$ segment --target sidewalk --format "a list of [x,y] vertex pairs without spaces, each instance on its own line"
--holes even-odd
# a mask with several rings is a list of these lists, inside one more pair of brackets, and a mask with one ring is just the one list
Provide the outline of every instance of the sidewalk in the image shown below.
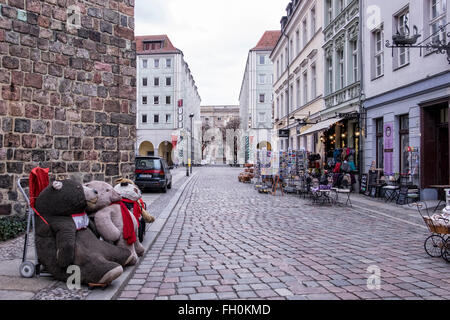
[[[24,243],[24,234],[20,237],[0,243],[0,300],[26,300],[37,299],[54,300],[61,299],[68,300],[91,299],[110,299],[130,273],[132,273],[136,266],[127,267],[121,277],[115,280],[110,287],[104,290],[96,290],[90,291],[85,285],[79,290],[68,290],[63,282],[57,281],[50,277],[46,277],[22,278],[19,272],[19,267],[22,262]],[[186,176],[186,171],[184,167],[172,170],[172,182],[173,188],[165,194],[161,193],[145,193],[143,197],[148,206],[150,213],[156,217],[156,221],[154,223],[147,225],[147,233],[143,244],[146,249],[148,249],[162,226],[165,218],[173,208],[184,189],[186,182],[191,181]],[[34,261],[35,254],[34,247],[34,240],[30,236],[27,256],[27,260]]]

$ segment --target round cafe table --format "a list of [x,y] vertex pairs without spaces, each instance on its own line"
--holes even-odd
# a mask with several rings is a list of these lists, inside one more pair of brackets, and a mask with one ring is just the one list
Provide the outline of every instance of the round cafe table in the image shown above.
[[437,189],[438,191],[438,195],[439,201],[437,206],[436,207],[433,212],[436,212],[441,203],[444,202],[445,204],[446,200],[447,199],[441,199],[440,195],[444,192],[441,192],[445,189],[450,189],[450,185],[430,185],[429,188]]

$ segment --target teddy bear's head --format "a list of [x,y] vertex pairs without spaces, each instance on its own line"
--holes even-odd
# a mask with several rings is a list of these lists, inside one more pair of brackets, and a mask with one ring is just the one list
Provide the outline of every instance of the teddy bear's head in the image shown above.
[[122,196],[116,191],[114,189],[111,185],[105,182],[101,181],[90,181],[92,182],[85,183],[84,186],[93,189],[97,192],[98,196],[98,200],[96,201],[95,205],[90,206],[88,209],[89,212],[95,212],[104,208],[110,205],[110,204],[121,200]]
[[78,182],[71,180],[64,180],[60,181],[55,181],[52,183],[42,191],[36,200],[36,210],[46,216],[70,216],[70,215],[84,212],[89,204],[90,206],[95,204],[98,198],[95,189],[84,187]]
[[114,190],[118,192],[122,197],[130,200],[135,201],[139,200],[142,196],[142,194],[139,188],[134,184],[132,180],[121,178],[122,179],[117,179],[115,182]]

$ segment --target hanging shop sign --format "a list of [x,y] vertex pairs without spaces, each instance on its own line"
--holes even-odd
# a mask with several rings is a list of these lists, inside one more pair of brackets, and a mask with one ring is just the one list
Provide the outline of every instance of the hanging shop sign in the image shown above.
[[393,162],[394,139],[393,123],[391,122],[389,123],[385,123],[384,126],[384,170],[385,174],[391,175],[394,173]]
[[287,129],[280,129],[278,133],[278,136],[282,138],[288,138],[289,136],[289,130]]

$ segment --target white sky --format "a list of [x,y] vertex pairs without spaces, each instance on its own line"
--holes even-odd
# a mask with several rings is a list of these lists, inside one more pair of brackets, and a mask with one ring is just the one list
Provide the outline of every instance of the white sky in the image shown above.
[[286,14],[286,10],[289,0],[135,0],[135,35],[167,34],[175,47],[183,51],[185,59],[189,66],[199,91],[202,100],[201,105],[217,105],[238,104],[240,89],[245,68],[248,51],[255,46],[265,31],[270,30],[279,30],[281,17]]

